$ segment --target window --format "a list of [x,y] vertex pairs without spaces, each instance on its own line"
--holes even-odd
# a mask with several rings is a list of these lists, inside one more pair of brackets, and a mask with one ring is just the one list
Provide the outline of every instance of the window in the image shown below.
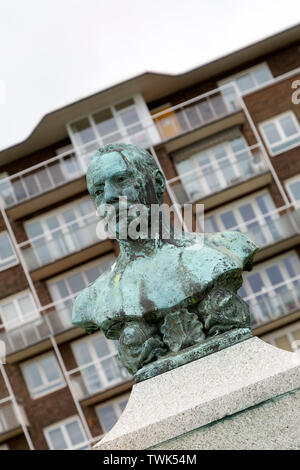
[[5,173],[0,173],[0,206],[3,207],[9,206],[15,203],[15,201],[11,184],[10,180],[8,179],[8,175],[5,171]]
[[40,317],[38,310],[37,310],[30,292],[25,291],[23,292],[5,299],[0,302],[0,313],[4,324],[6,329],[7,330],[15,328],[23,324],[23,323]]
[[260,124],[260,130],[272,156],[279,154],[287,150],[300,145],[300,127],[298,122],[293,112],[291,111],[280,115],[272,119],[266,121]]
[[1,234],[0,232],[0,271],[8,268],[17,264],[18,264],[18,260],[14,250],[13,246],[9,237],[7,233],[6,232],[2,232]]
[[37,398],[59,389],[65,386],[65,382],[56,358],[53,353],[47,354],[28,362],[22,364],[22,370],[27,386],[32,398]]
[[[264,85],[271,82],[273,78],[272,74],[269,68],[267,63],[263,63],[256,66],[243,71],[237,74],[219,82],[217,86],[222,86],[234,82],[242,96],[255,90]],[[233,88],[228,87],[223,90],[224,97],[229,107],[233,105],[235,101],[235,93]]]
[[286,236],[286,226],[287,222],[285,219],[285,225],[282,226],[274,203],[269,193],[262,192],[251,198],[244,198],[233,204],[228,205],[219,210],[215,211],[210,215],[205,218],[205,232],[214,232],[230,230],[238,230],[245,234],[255,243],[262,247],[280,240]]
[[[81,373],[85,388],[83,392],[86,395],[90,395],[105,389],[112,387],[125,380],[129,380],[130,376],[126,370],[121,365],[117,357],[117,353],[116,342],[106,339],[102,333],[92,334],[89,338],[88,337],[73,343],[71,346],[78,365],[80,367]],[[76,376],[74,378],[76,381]]]
[[112,253],[108,255],[103,256],[95,262],[89,263],[78,268],[71,270],[63,275],[50,280],[47,284],[52,298],[54,301],[69,297],[79,292],[93,282],[115,262],[115,257]]
[[84,431],[82,425],[78,416],[73,416],[73,417],[44,429],[44,433],[49,446],[50,450],[86,450],[90,448],[87,438],[85,436]]
[[298,175],[297,177],[285,182],[286,187],[289,195],[292,201],[299,204],[300,202],[300,178]]
[[54,278],[47,282],[49,291],[54,302],[57,302],[55,307],[57,315],[55,317],[56,324],[59,324],[62,329],[67,329],[72,327],[72,312],[75,295],[94,281],[106,270],[112,265],[115,260],[115,256],[111,254],[102,257],[95,262],[88,263],[80,268],[73,269],[62,275]]
[[271,260],[271,261],[257,265],[252,272],[244,276],[244,283],[238,293],[244,298],[248,298],[252,318],[253,326],[257,326],[277,319],[283,316],[294,312],[300,308],[300,262],[296,252],[292,251],[285,255]]
[[0,445],[0,450],[9,450],[9,448],[7,444],[4,444]]
[[76,149],[82,154],[87,154],[83,157],[88,161],[95,150],[104,144],[116,142],[122,142],[131,143],[145,148],[152,142],[159,141],[159,137],[151,119],[149,111],[141,95],[135,95],[135,96],[105,108],[101,109],[70,123],[67,127],[72,141]]
[[[214,193],[252,177],[256,174],[262,172],[264,168],[258,152],[253,154],[248,149],[246,142],[242,136],[236,138],[206,149],[206,150],[193,153],[189,158],[176,163],[176,167],[187,196],[186,200],[197,200]],[[185,149],[181,152],[184,156]],[[187,201],[179,201],[183,203]]]
[[126,395],[115,400],[100,406],[96,407],[96,412],[102,428],[105,433],[109,432],[116,423],[123,412],[127,404],[130,395]]
[[85,198],[61,207],[57,210],[49,212],[42,216],[25,223],[25,227],[28,237],[31,241],[31,246],[24,250],[24,254],[29,270],[35,269],[40,266],[44,265],[99,242],[96,231],[96,225],[98,222],[96,215],[94,206],[90,198]]
[[271,344],[275,346],[288,351],[293,352],[299,351],[300,347],[300,322],[296,322],[290,326],[278,330],[274,333],[264,336],[262,339]]

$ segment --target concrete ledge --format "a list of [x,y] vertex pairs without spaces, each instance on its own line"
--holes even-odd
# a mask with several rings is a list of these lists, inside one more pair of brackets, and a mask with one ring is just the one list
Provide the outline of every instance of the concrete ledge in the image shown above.
[[[290,353],[274,347],[257,338],[251,338],[228,348],[184,365],[173,370],[134,385],[127,407],[115,426],[94,448],[99,450],[128,449],[146,449],[174,439],[214,422],[279,396],[300,388],[300,362],[295,353]],[[243,442],[242,447],[247,449],[247,443]]]

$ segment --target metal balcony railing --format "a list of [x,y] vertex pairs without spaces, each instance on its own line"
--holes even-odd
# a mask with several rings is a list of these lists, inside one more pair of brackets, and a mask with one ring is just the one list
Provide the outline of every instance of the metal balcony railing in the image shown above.
[[14,404],[11,402],[11,398],[9,397],[6,399],[0,400],[0,435],[3,434],[7,433],[16,429],[22,425],[19,420],[16,413]]
[[119,361],[116,353],[99,358],[99,360],[91,362],[68,372],[71,382],[73,391],[75,394],[77,399],[80,400],[86,399],[96,394],[116,386],[126,381],[130,381],[132,377]]
[[[65,298],[41,308],[40,310],[37,309],[30,315],[31,319],[22,323],[16,328],[0,332],[0,341],[2,340],[6,346],[6,354],[7,356],[32,346],[52,336],[55,336],[69,330],[74,327],[72,323],[72,312],[74,300],[77,294],[73,294],[72,296]],[[4,329],[5,327],[5,323],[4,325],[0,325]]]
[[263,157],[263,154],[259,144],[257,144],[237,152],[228,154],[224,157],[194,169],[169,180],[168,179],[169,186],[178,204],[182,205],[188,203],[199,201],[218,192],[234,186],[250,179],[256,176],[262,175],[268,171],[267,165]]
[[300,208],[296,208],[292,205],[288,205],[269,212],[258,217],[249,220],[241,224],[229,228],[230,231],[240,231],[253,241],[259,248],[263,248],[287,239],[292,237],[300,233]]
[[270,288],[265,288],[261,291],[249,296],[244,299],[248,304],[250,309],[252,328],[256,328],[276,320],[294,312],[300,310],[300,276],[297,276],[274,286]]
[[46,232],[38,236],[19,244],[19,248],[21,248],[28,270],[32,271],[77,252],[102,241],[97,234],[97,224],[101,223],[95,213],[90,213],[71,222],[60,226],[54,230]]
[[[146,148],[173,137],[178,136],[232,114],[241,108],[239,99],[232,85],[226,85],[157,113],[152,116],[124,128],[105,136],[105,142],[112,142],[121,141],[125,143],[131,143]],[[92,155],[96,149],[102,146],[104,142],[99,138],[58,155],[13,175],[0,180],[0,197],[4,206],[9,208],[64,185],[84,175]],[[223,92],[229,88],[236,97],[229,105],[224,99]]]

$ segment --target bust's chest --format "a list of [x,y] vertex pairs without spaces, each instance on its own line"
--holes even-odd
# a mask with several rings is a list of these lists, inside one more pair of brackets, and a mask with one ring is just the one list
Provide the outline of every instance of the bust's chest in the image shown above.
[[132,262],[120,268],[117,264],[110,272],[99,287],[95,312],[100,323],[108,318],[119,320],[125,317],[129,319],[140,318],[151,312],[158,312],[171,309],[181,304],[196,295],[198,296],[212,285],[218,275],[226,270],[232,270],[237,268],[233,260],[208,247],[203,247],[199,249],[192,249],[173,247],[168,247],[152,257],[145,257],[137,258]]

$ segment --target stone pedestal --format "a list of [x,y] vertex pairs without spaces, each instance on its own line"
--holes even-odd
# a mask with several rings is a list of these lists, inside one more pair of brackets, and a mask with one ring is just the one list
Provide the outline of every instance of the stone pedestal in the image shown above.
[[178,450],[209,449],[295,449],[300,448],[300,360],[296,353],[290,353],[274,347],[257,338],[251,338],[215,353],[134,385],[127,407],[119,420],[112,430],[95,446],[95,450],[146,449],[174,449]]

